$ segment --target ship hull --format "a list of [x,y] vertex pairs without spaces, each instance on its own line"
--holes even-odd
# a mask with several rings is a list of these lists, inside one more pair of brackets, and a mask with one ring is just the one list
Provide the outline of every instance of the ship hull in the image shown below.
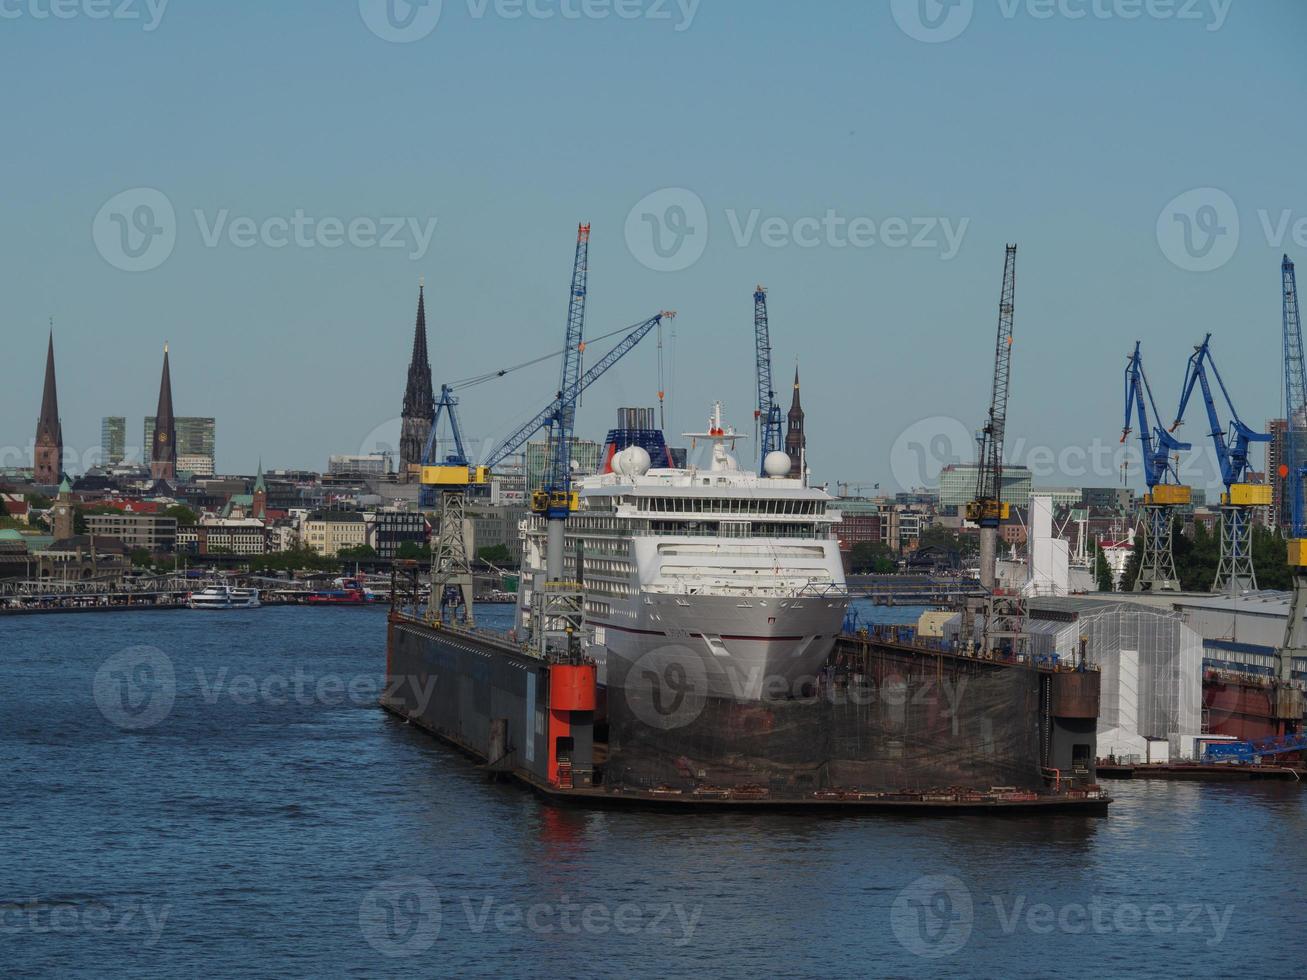
[[648,593],[620,607],[603,620],[595,620],[594,658],[603,665],[599,682],[610,685],[635,673],[636,683],[650,672],[662,678],[681,677],[685,683],[698,683],[707,697],[746,701],[798,697],[810,694],[837,638],[849,602],[844,595],[783,597],[684,596]]

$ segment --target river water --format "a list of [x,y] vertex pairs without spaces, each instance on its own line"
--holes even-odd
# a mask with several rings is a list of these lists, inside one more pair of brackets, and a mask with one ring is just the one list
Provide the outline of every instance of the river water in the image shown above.
[[466,759],[374,707],[384,665],[384,613],[379,610],[288,608],[216,613],[181,611],[0,618],[0,973],[16,976],[722,975],[861,976],[1302,976],[1307,970],[1303,904],[1307,868],[1307,788],[1295,785],[1116,783],[1109,817],[827,817],[718,813],[679,815],[555,809],[513,785],[488,783]]

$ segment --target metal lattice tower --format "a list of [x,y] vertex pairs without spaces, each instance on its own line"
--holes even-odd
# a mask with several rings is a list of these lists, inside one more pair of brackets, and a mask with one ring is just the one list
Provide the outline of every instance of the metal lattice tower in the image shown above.
[[450,621],[460,621],[468,627],[475,626],[473,580],[470,559],[471,549],[465,512],[465,493],[451,490],[442,493],[436,545],[433,551],[430,598],[427,609],[427,620],[434,622],[444,622],[446,609],[450,610]]
[[757,401],[754,415],[758,425],[759,441],[759,472],[764,473],[762,464],[768,454],[782,448],[782,419],[773,384],[768,312],[765,287],[759,285],[754,292],[754,320],[756,363]]
[[1302,640],[1300,624],[1307,609],[1307,516],[1304,512],[1303,478],[1304,474],[1303,441],[1307,436],[1307,370],[1304,365],[1304,353],[1294,264],[1286,254],[1282,262],[1282,295],[1285,386],[1285,463],[1281,471],[1285,501],[1291,513],[1291,529],[1287,547],[1288,564],[1293,576],[1293,594],[1283,642],[1277,653],[1277,677],[1283,682],[1291,682],[1294,657],[1307,656],[1307,647]]

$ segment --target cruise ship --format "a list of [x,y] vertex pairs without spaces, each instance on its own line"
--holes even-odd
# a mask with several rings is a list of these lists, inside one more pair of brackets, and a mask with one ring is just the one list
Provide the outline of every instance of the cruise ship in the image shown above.
[[[565,578],[582,584],[585,617],[584,652],[597,665],[599,684],[617,683],[631,671],[703,681],[708,697],[747,701],[808,695],[836,640],[849,602],[835,530],[839,518],[826,491],[808,486],[805,473],[791,473],[792,463],[784,452],[772,452],[764,462],[764,475],[741,467],[733,451],[739,434],[723,423],[721,403],[714,404],[706,432],[684,434],[711,447],[707,467],[674,467],[659,430],[642,430],[653,443],[620,445],[610,434],[602,472],[576,479],[577,509],[566,524]],[[519,636],[530,621],[533,581],[545,571],[546,528],[543,518],[531,517],[524,524],[524,564],[518,612]]]

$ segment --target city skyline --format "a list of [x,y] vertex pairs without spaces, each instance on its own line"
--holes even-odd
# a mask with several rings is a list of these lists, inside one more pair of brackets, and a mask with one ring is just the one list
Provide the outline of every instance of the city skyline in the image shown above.
[[[166,335],[177,354],[178,409],[222,418],[227,469],[253,471],[259,454],[293,468],[321,468],[329,455],[398,444],[403,372],[411,354],[413,286],[424,276],[435,383],[474,376],[561,345],[571,230],[579,219],[594,223],[588,333],[594,336],[668,307],[681,314],[667,337],[669,436],[698,427],[716,397],[738,429],[752,430],[751,293],[758,281],[768,286],[777,374],[803,360],[810,463],[815,477],[895,484],[895,440],[935,417],[965,435],[983,422],[994,320],[1003,243],[1020,242],[1010,438],[1055,451],[1120,436],[1120,375],[1134,339],[1142,337],[1163,413],[1172,411],[1187,353],[1208,329],[1245,418],[1278,418],[1279,255],[1307,258],[1307,205],[1295,167],[1305,135],[1275,125],[1276,105],[1301,103],[1305,82],[1289,70],[1307,13],[1298,3],[1242,4],[1217,26],[1178,19],[1008,18],[983,4],[958,38],[923,44],[878,4],[827,20],[784,4],[758,3],[744,22],[708,5],[680,32],[672,22],[471,20],[460,9],[417,44],[385,44],[351,8],[307,21],[291,10],[174,8],[153,33],[107,23],[14,20],[8,71],[32,94],[13,136],[32,151],[3,164],[23,195],[5,204],[9,225],[26,231],[0,246],[17,283],[8,312],[19,381],[0,392],[1,444],[30,446],[47,318],[55,315],[66,446],[94,447],[103,414],[149,415],[157,345]],[[113,265],[92,233],[100,210],[131,188],[154,188],[174,211],[175,245],[165,262],[136,272]],[[544,53],[586,113],[614,120],[604,139],[584,139],[536,160],[535,195],[516,190],[511,147],[554,131],[579,108],[509,85],[507,66],[543,68]],[[1221,192],[1195,210],[1225,220],[1224,200],[1235,204],[1240,244],[1213,269],[1191,269],[1157,227],[1173,201],[1204,187]],[[545,402],[557,385],[553,363],[468,395],[461,409],[470,440],[493,440]],[[401,218],[406,249],[264,243],[259,228],[300,212],[312,219]],[[658,380],[649,340],[586,395],[577,431],[598,438],[616,406],[649,402]],[[186,102],[187,81],[207,44],[238,38],[259,72],[233,78],[196,114]],[[704,205],[702,254],[659,259],[635,233]],[[320,67],[333,61],[394,78],[382,107]],[[93,82],[112,64],[141,111],[111,132],[100,123],[119,98]],[[850,243],[851,221],[906,222],[909,245]],[[215,138],[209,117],[245,119],[247,140],[276,150],[258,159]],[[95,137],[104,163],[93,176],[71,178],[72,132]],[[136,151],[152,118],[177,120],[176,144],[147,158]],[[420,92],[477,76],[476,98],[431,108]],[[758,156],[757,104],[788,120],[789,131],[760,136],[788,150]],[[1163,91],[1181,77],[1186,91],[1162,116],[1135,96],[1141,86]],[[1055,93],[1019,81],[1044,70],[1053,51],[1064,69]],[[260,111],[300,86],[323,95],[293,112]],[[780,85],[765,56],[783,52],[805,86]],[[1134,67],[1129,74],[1101,71],[1103,45]],[[347,142],[333,136],[341,112],[359,128]],[[312,44],[286,49],[279,39],[306,28]],[[668,51],[693,68],[664,78]],[[675,251],[674,227],[663,222],[659,248]],[[695,95],[707,86],[726,96],[711,108]],[[1035,166],[1024,150],[1034,138],[1048,150]],[[675,134],[634,155],[652,131]],[[632,96],[646,106],[638,119],[621,110]],[[265,426],[266,403],[277,404],[279,426]],[[919,230],[940,248],[910,247]],[[432,126],[411,126],[413,117],[434,111]],[[80,58],[57,58],[57,46],[73,45]],[[373,147],[396,147],[379,168]],[[605,72],[628,85],[593,86]],[[1212,118],[1227,135],[1210,140]]]

